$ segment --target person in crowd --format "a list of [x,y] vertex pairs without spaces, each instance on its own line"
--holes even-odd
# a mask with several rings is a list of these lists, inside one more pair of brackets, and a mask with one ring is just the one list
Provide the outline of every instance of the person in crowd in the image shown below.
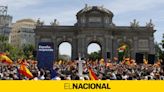
[[31,72],[33,74],[33,78],[28,78],[19,73],[18,69],[19,67],[17,63],[16,62],[13,64],[9,65],[2,63],[0,63],[0,80],[90,80],[88,68],[88,66],[92,67],[93,72],[94,72],[99,80],[164,80],[164,71],[161,65],[157,64],[142,64],[118,63],[113,63],[114,61],[107,62],[107,64],[106,64],[101,61],[101,64],[97,64],[99,63],[97,62],[86,60],[83,64],[83,77],[78,75],[78,61],[65,61],[65,63],[61,62],[55,62],[53,66],[53,70],[55,71],[56,75],[52,77],[52,74],[50,70],[40,69],[37,67],[37,63],[35,61],[35,63],[29,60],[24,60],[23,64],[25,62],[28,68]]

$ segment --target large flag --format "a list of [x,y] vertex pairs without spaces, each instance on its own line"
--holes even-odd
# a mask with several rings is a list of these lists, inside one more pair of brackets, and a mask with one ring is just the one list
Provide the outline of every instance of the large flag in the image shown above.
[[23,64],[21,64],[19,69],[19,73],[20,73],[28,78],[33,78],[33,76],[29,69]]
[[2,53],[0,53],[0,61],[4,63],[11,64],[14,62],[8,57],[4,54]]
[[123,45],[117,49],[118,51],[118,57],[119,61],[122,61],[124,59],[125,51],[127,47],[126,45]]
[[97,76],[96,75],[92,69],[91,68],[91,67],[88,68],[89,74],[89,76],[91,80],[98,80]]

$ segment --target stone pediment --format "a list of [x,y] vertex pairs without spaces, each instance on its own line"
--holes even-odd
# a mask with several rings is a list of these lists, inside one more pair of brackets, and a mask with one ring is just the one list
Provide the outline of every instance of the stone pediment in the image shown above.
[[113,13],[109,10],[101,6],[87,6],[81,10],[77,13],[77,17],[78,16],[91,12],[89,13],[97,13],[95,14],[99,13],[97,14],[104,13],[110,15],[112,17],[113,17]]
[[83,27],[111,27],[111,23],[113,26],[113,24],[112,20],[114,15],[113,14],[110,10],[107,9],[102,6],[88,6],[86,5],[85,7],[78,12],[76,16],[77,16],[77,21],[76,25]]

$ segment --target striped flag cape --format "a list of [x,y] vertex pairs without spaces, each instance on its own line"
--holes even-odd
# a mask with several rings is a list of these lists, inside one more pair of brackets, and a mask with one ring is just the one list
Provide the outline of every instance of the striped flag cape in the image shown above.
[[96,75],[92,69],[91,68],[91,67],[88,68],[89,74],[89,76],[91,80],[98,80],[97,76]]
[[33,76],[29,69],[27,68],[25,64],[21,64],[19,69],[19,73],[27,77],[28,78],[33,78]]
[[0,61],[4,63],[11,64],[13,63],[13,61],[3,53],[0,53]]

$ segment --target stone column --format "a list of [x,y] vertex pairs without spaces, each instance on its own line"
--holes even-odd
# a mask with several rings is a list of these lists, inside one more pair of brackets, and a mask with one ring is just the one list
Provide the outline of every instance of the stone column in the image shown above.
[[155,54],[155,48],[154,45],[155,47],[154,42],[154,38],[153,37],[149,37],[149,53],[151,54]]
[[71,59],[73,60],[77,58],[78,56],[78,52],[77,43],[77,39],[75,38],[73,38],[72,45],[72,58]]
[[54,59],[57,60],[57,59],[56,52],[57,54],[56,47],[57,47],[56,44],[57,46],[56,41],[56,37],[54,36],[52,36],[52,41],[54,45]]
[[118,39],[114,37],[113,40],[113,46],[112,51],[113,49],[112,53],[113,51],[113,57],[118,57],[117,50],[118,46],[119,42],[118,44]]
[[88,54],[87,56],[88,53],[87,52],[87,45],[88,47],[87,41],[85,36],[83,39],[83,47],[82,56],[83,58],[87,58]]
[[111,58],[112,60],[114,56],[113,53],[113,36],[111,34],[109,41],[109,49],[111,56],[110,60]]
[[57,47],[58,49],[57,44],[56,37],[54,36],[52,36],[52,41],[54,45],[54,58],[56,62],[58,56],[57,55],[58,52]]
[[[111,42],[110,36],[106,35],[108,36],[105,36],[105,58],[107,58],[107,52],[110,52],[110,54],[112,53],[111,50],[111,45],[108,43],[112,43]],[[112,55],[110,55],[110,56],[111,56]]]
[[135,59],[135,55],[138,51],[138,37],[134,37],[133,40],[133,47],[131,46],[133,49],[132,54],[132,58]]
[[78,50],[78,55],[80,53],[82,56],[82,58],[84,54],[86,57],[85,52],[85,41],[84,37],[80,35],[79,37],[78,35],[78,43],[77,41],[78,45],[78,48],[77,46]]
[[35,47],[37,50],[38,45],[40,41],[40,36],[36,36],[35,39]]
[[78,40],[77,44],[78,42],[77,46],[78,50],[78,54],[81,53],[81,48],[82,48],[81,44],[82,46],[81,42],[81,38],[79,37],[78,36]]
[[109,36],[105,36],[105,51],[108,52],[109,52]]

